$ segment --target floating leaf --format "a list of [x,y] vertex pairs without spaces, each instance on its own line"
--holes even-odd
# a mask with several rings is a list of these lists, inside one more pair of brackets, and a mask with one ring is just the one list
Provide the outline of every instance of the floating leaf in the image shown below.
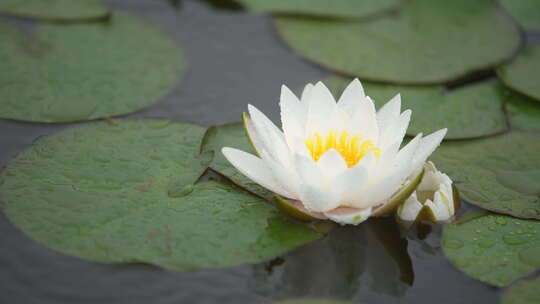
[[[513,284],[506,290],[502,296],[501,300],[501,304],[535,304],[540,303],[540,274],[532,277],[522,279],[517,282]],[[536,253],[540,256],[540,250]]]
[[265,260],[306,242],[316,239],[321,235],[301,224],[290,222],[282,217],[277,210],[260,199],[226,185],[210,182],[193,185],[208,164],[210,157],[199,157],[199,149],[204,129],[197,126],[160,120],[125,120],[113,125],[101,122],[70,129],[57,135],[38,140],[32,148],[22,153],[0,175],[0,200],[8,217],[21,229],[43,245],[67,254],[89,260],[109,263],[144,262],[179,271],[213,267],[222,267]]
[[[399,93],[401,94],[403,109],[412,109],[411,123],[406,134],[413,136],[421,132],[428,134],[443,128],[448,128],[446,139],[461,139],[488,136],[508,130],[503,110],[504,96],[499,84],[495,82],[485,82],[464,87],[445,92],[442,86],[419,87],[377,84],[368,82],[362,82],[368,95],[374,99],[377,109]],[[339,96],[350,80],[342,77],[333,77],[324,82],[333,90],[335,96]],[[478,115],[479,111],[483,115]]]
[[532,220],[524,220],[501,215],[490,214],[483,216],[470,219],[472,220],[447,225],[443,231],[442,247],[445,254],[454,265],[470,276],[489,284],[501,287],[540,268],[540,222]]
[[540,134],[512,132],[504,135],[480,140],[461,142],[445,142],[432,155],[431,160],[455,181],[463,198],[469,202],[482,208],[523,218],[531,218],[540,219],[540,162]]
[[498,0],[501,4],[510,14],[513,17],[523,26],[527,29],[532,30],[540,30],[540,2],[536,0]]
[[213,126],[208,129],[203,139],[201,147],[201,153],[213,151],[214,155],[214,159],[210,166],[214,170],[230,179],[236,184],[262,197],[271,198],[273,194],[246,177],[232,166],[223,155],[221,151],[222,147],[229,147],[236,148],[249,153],[256,154],[247,137],[242,123],[230,123],[219,126]]
[[523,50],[515,60],[501,67],[497,70],[497,74],[504,84],[513,89],[523,94],[540,101],[540,46],[528,46]]
[[303,299],[291,299],[277,302],[274,304],[353,304],[353,302],[349,301],[338,300],[324,299],[310,299],[307,298]]
[[91,119],[123,114],[135,111],[154,103],[175,86],[181,73],[183,64],[181,50],[176,47],[174,42],[153,28],[133,17],[122,15],[115,15],[110,22],[61,25],[47,25],[40,27],[31,39],[8,27],[0,27],[0,57],[4,58],[0,72],[0,117],[20,120],[50,122],[62,122]]
[[11,14],[24,17],[28,17],[45,20],[62,21],[72,21],[94,19],[102,18],[108,15],[108,8],[99,0],[2,0],[0,3],[0,12]]
[[243,5],[249,9],[258,12],[285,13],[289,14],[306,15],[328,17],[340,17],[351,18],[368,16],[388,9],[398,4],[399,0],[335,0],[331,1],[323,0],[275,0],[271,1],[263,0],[237,0]]
[[540,104],[535,100],[514,92],[507,92],[506,102],[505,106],[509,121],[512,127],[523,130],[540,131]]
[[330,69],[367,80],[376,80],[397,83],[414,84],[441,83],[451,81],[475,72],[488,69],[509,58],[519,48],[521,39],[519,31],[510,18],[501,13],[493,1],[487,0],[470,1],[466,0],[449,1],[441,0],[413,0],[403,2],[400,12],[364,22],[344,21],[326,19],[302,18],[286,16],[275,17],[277,28],[284,40],[298,53]]

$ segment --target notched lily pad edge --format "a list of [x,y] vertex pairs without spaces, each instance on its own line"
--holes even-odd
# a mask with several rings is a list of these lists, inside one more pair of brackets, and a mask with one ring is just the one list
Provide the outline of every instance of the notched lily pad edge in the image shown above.
[[540,100],[539,96],[534,96],[517,88],[511,84],[506,81],[504,76],[503,75],[502,66],[500,66],[495,69],[496,76],[505,87],[511,90],[515,93],[520,94],[526,97],[535,101],[540,102]]
[[[380,84],[421,86],[446,84],[450,85],[454,85],[466,82],[467,78],[477,78],[482,75],[489,73],[502,65],[510,62],[517,57],[526,44],[526,34],[521,27],[515,26],[516,33],[519,38],[517,43],[512,53],[508,57],[487,66],[478,68],[465,72],[460,75],[445,80],[433,81],[397,81],[375,78],[369,76],[350,73],[336,69],[325,64],[308,58],[300,53],[289,44],[280,30],[275,17],[271,17],[271,22],[277,37],[282,41],[291,52],[300,57],[306,62],[323,68],[339,76],[352,77],[356,77],[363,80]],[[512,23],[516,25],[515,21],[511,19]]]

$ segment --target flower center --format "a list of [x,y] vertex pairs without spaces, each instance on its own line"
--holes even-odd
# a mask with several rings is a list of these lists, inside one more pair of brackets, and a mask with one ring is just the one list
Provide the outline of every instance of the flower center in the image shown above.
[[374,145],[374,143],[370,140],[363,140],[359,135],[350,135],[345,130],[340,133],[336,131],[330,131],[324,136],[318,133],[315,133],[304,141],[306,146],[310,153],[314,161],[318,161],[321,156],[330,149],[334,149],[340,153],[340,154],[346,162],[348,167],[352,167],[358,163],[369,151],[372,151],[377,158],[379,158],[381,153],[380,149]]

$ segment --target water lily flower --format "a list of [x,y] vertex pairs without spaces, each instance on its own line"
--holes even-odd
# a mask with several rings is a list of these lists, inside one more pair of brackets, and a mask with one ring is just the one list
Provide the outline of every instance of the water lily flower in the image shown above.
[[452,180],[445,174],[437,170],[435,166],[432,162],[427,162],[424,166],[424,174],[422,179],[418,186],[411,196],[407,198],[403,204],[398,207],[397,215],[401,220],[411,222],[424,219],[436,222],[449,220],[454,214],[459,205],[459,200],[457,193],[454,189]]
[[376,112],[372,98],[366,96],[360,82],[356,79],[347,86],[337,103],[328,88],[321,82],[307,85],[299,99],[286,86],[282,86],[280,101],[282,130],[275,125],[262,113],[252,105],[248,105],[249,115],[244,115],[245,128],[258,156],[228,147],[222,149],[223,154],[233,166],[250,179],[278,195],[278,206],[299,217],[309,219],[329,219],[342,224],[357,224],[372,216],[380,215],[392,211],[410,195],[420,180],[424,163],[441,142],[447,130],[442,129],[425,137],[420,133],[400,149],[411,115],[411,110],[401,111],[401,99],[399,93]]

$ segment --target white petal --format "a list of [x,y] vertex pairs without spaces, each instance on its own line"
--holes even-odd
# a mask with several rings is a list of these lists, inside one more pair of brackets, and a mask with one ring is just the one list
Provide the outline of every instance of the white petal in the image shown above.
[[318,159],[317,164],[322,174],[327,180],[329,182],[334,179],[334,177],[341,173],[347,169],[347,164],[339,152],[334,149],[331,149],[326,152]]
[[396,136],[396,140],[401,144],[408,128],[410,122],[412,111],[408,109],[402,113],[401,113],[399,121],[399,132]]
[[313,88],[310,93],[310,97],[308,113],[306,127],[306,131],[309,135],[315,132],[324,132],[328,127],[328,115],[334,112],[337,107],[334,99],[332,95],[328,89],[322,82],[318,82]]
[[343,92],[337,104],[338,106],[351,116],[355,113],[358,106],[364,100],[365,96],[364,90],[359,80],[356,77],[346,88]]
[[364,101],[360,102],[354,115],[352,120],[355,125],[354,129],[356,134],[358,134],[364,138],[372,140],[376,143],[378,142],[379,130],[378,132],[377,118],[375,110],[374,104],[370,97],[366,97]]
[[247,177],[265,188],[271,191],[286,197],[292,196],[292,194],[282,187],[273,175],[271,170],[265,162],[259,158],[243,151],[232,148],[223,147],[222,152],[228,161],[239,171]]
[[443,221],[448,220],[451,216],[449,212],[448,206],[442,202],[441,195],[438,191],[437,193],[436,191],[435,196],[433,201],[429,200],[426,201],[424,205],[429,207],[433,212],[436,221]]
[[280,102],[281,115],[282,127],[286,141],[290,148],[292,147],[292,142],[295,137],[304,137],[304,130],[306,119],[307,114],[305,108],[298,99],[286,86],[282,86]]
[[339,205],[339,201],[330,193],[309,185],[300,185],[300,199],[307,210],[318,212],[325,212],[337,208]]
[[300,180],[298,175],[295,171],[289,170],[281,165],[281,164],[271,159],[266,152],[263,152],[262,159],[266,164],[270,170],[276,181],[280,187],[289,193],[288,198],[298,200],[299,198],[299,194]]
[[393,98],[380,108],[377,114],[377,119],[379,130],[383,130],[393,123],[398,120],[400,114],[401,102],[401,98],[400,93],[393,97]]
[[251,142],[258,155],[260,155],[264,148],[264,145],[259,135],[258,135],[256,130],[251,119],[247,113],[243,113],[244,126],[248,135],[249,139]]
[[405,221],[415,221],[418,216],[420,212],[423,207],[423,205],[418,201],[416,191],[409,197],[406,200],[398,209],[397,214],[399,218]]
[[413,171],[415,168],[418,168],[424,164],[426,160],[434,151],[440,144],[446,134],[447,130],[446,128],[435,132],[423,138],[422,139],[413,159],[412,164]]
[[309,83],[304,87],[304,89],[301,96],[301,102],[306,104],[310,102],[308,101],[311,100],[311,93],[314,86],[313,84]]
[[333,221],[343,225],[348,224],[357,225],[362,222],[366,220],[371,216],[372,212],[372,208],[361,209],[342,207],[333,210],[329,212],[325,212],[324,215]]
[[419,133],[406,145],[399,151],[396,157],[396,165],[400,168],[408,168],[409,174],[415,168],[412,164],[413,158],[417,152],[422,140],[422,133]]
[[291,167],[288,147],[285,141],[283,133],[261,112],[252,105],[248,105],[249,113],[257,134],[259,137],[263,146],[261,150],[265,150],[275,160],[281,163],[284,167],[289,168]]
[[402,170],[396,172],[384,179],[379,181],[378,183],[367,188],[363,193],[362,197],[359,197],[358,200],[354,201],[352,205],[357,208],[361,208],[374,207],[385,202],[387,200],[397,191],[399,190],[403,182],[408,175],[406,170]]
[[361,193],[368,181],[368,169],[364,166],[359,165],[348,169],[336,176],[333,182],[332,188],[336,196],[340,201],[341,205],[350,206],[350,202],[354,201],[355,198],[361,195]]

